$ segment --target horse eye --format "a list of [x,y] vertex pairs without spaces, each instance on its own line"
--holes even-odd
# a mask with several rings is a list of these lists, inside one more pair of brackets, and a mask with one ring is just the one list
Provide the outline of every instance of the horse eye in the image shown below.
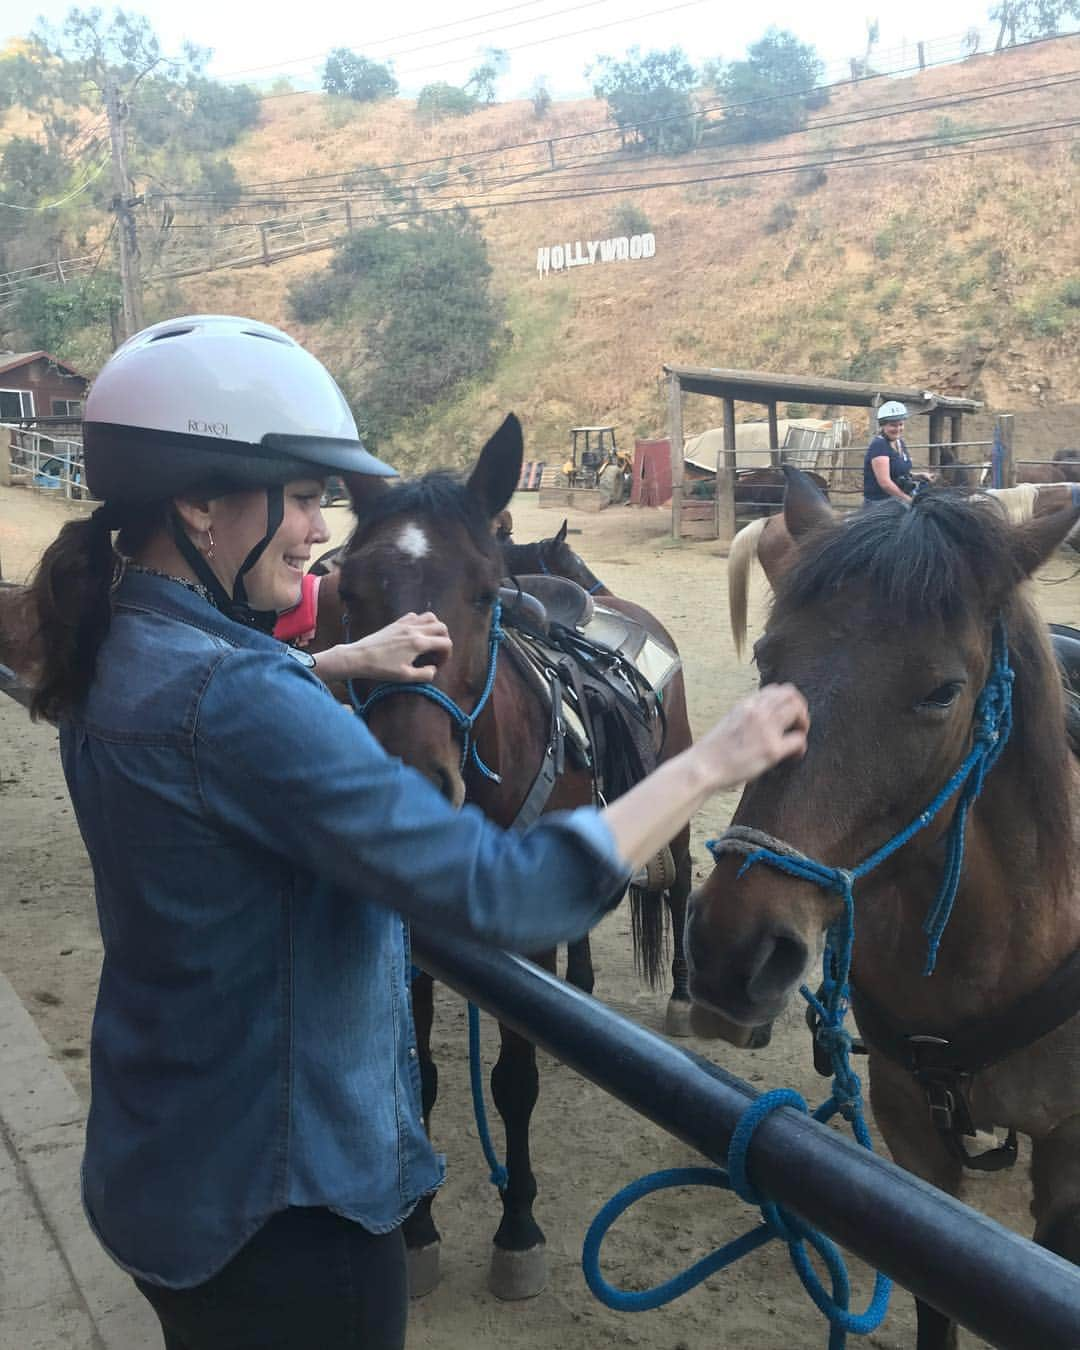
[[963,681],[948,681],[935,689],[917,704],[917,708],[936,709],[945,709],[949,707],[955,702],[963,687]]
[[493,606],[497,598],[497,592],[493,591],[483,591],[476,596],[473,603],[479,609],[488,609]]

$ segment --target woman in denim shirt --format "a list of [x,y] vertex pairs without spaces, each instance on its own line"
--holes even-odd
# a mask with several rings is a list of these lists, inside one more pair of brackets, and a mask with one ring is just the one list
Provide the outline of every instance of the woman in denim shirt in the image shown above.
[[[102,1242],[156,1308],[169,1350],[395,1348],[403,1346],[407,1296],[401,1222],[444,1173],[423,1132],[409,990],[408,920],[526,952],[582,937],[622,894],[628,877],[712,795],[805,748],[807,707],[791,687],[770,687],[738,707],[693,747],[605,810],[551,814],[521,836],[500,830],[469,805],[456,812],[424,777],[383,753],[362,722],[336,704],[314,672],[269,634],[277,613],[297,604],[303,567],[327,534],[318,502],[327,473],[392,474],[362,447],[345,400],[324,367],[277,329],[240,319],[196,316],[153,326],[123,345],[98,376],[86,404],[84,428],[87,483],[103,503],[88,520],[68,523],[45,555],[34,583],[44,658],[33,711],[58,725],[64,770],[92,866],[105,955],[92,1033],[92,1096],[83,1173],[85,1212]],[[407,616],[382,632],[318,656],[316,670],[328,678],[431,679],[435,667],[413,668],[417,656],[449,652],[446,628],[430,614]]]

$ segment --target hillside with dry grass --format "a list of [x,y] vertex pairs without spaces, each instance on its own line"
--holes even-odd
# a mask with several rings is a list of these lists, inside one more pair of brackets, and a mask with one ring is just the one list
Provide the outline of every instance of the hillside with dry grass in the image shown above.
[[[483,108],[465,119],[422,125],[404,100],[354,106],[313,94],[265,100],[261,125],[229,152],[241,182],[326,174],[348,167],[466,155],[479,167],[472,191],[483,191],[486,205],[478,211],[511,337],[490,374],[399,436],[393,448],[404,464],[462,459],[504,410],[515,409],[526,422],[532,456],[553,458],[563,450],[569,425],[612,421],[626,441],[664,431],[662,364],[734,366],[900,382],[980,398],[999,411],[1080,400],[1080,143],[1068,127],[1040,134],[1038,146],[1014,136],[949,147],[972,132],[1031,123],[1066,123],[1080,112],[1080,42],[1076,37],[838,90],[812,121],[863,119],[750,146],[709,146],[668,160],[619,153],[618,140],[557,144],[560,175],[530,180],[527,189],[598,188],[674,179],[712,179],[572,200],[515,205],[498,202],[529,194],[511,179],[522,155],[490,153],[502,146],[603,126],[603,103],[556,104],[539,120],[528,102]],[[361,340],[335,323],[301,326],[288,313],[288,285],[326,267],[330,253],[314,253],[264,267],[219,272],[161,284],[150,291],[148,311],[211,310],[244,313],[287,326],[340,374],[365,360]],[[645,216],[657,242],[655,258],[537,276],[537,246],[615,234],[614,214],[629,201]],[[827,164],[853,148],[930,137],[930,150],[871,165]],[[891,111],[896,105],[958,94],[980,96],[951,109]],[[825,164],[820,170],[740,178],[747,170],[782,169],[806,157]],[[700,429],[710,410],[700,402],[688,412],[688,432]],[[1016,94],[1005,90],[1023,81],[1037,86]],[[449,190],[426,201],[455,201]]]

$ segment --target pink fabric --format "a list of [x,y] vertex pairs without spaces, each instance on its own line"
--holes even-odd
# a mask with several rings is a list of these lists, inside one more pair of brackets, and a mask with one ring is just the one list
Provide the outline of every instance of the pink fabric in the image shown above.
[[316,632],[318,608],[318,595],[322,577],[308,573],[303,576],[301,598],[297,606],[280,614],[273,630],[274,637],[284,642],[295,642],[300,646],[306,646],[313,638]]

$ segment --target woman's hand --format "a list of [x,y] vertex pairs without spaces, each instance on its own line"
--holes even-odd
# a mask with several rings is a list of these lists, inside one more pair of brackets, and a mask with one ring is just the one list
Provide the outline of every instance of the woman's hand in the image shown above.
[[699,755],[712,790],[719,791],[753,780],[785,758],[805,755],[810,712],[802,694],[791,684],[769,685],[737,704],[695,744],[694,753]]
[[788,756],[805,754],[809,719],[808,707],[801,693],[791,684],[770,685],[739,703],[690,748],[665,763],[629,791],[607,806],[603,813],[619,852],[631,868],[638,868],[681,830],[703,804],[715,793],[750,781]]
[[[401,683],[419,683],[433,680],[438,666],[450,656],[452,644],[446,625],[430,612],[419,615],[409,612],[384,628],[348,644],[342,644],[316,654],[316,671],[321,678],[329,682],[355,679]],[[414,664],[421,657],[425,658],[425,665]]]

